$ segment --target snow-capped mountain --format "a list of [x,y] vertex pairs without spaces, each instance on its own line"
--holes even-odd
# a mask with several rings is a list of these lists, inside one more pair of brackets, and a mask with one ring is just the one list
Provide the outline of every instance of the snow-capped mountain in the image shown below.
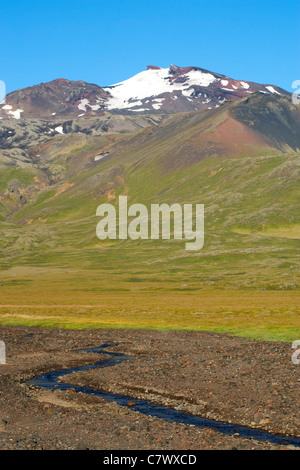
[[169,68],[162,68],[155,66],[148,66],[146,70],[124,81],[103,88],[97,85],[79,81],[60,79],[15,91],[7,95],[5,102],[0,105],[0,119],[12,118],[16,119],[25,118],[37,118],[47,120],[62,118],[76,118],[102,115],[106,111],[124,114],[167,114],[198,110],[215,108],[227,101],[242,98],[253,92],[259,92],[267,94],[273,94],[290,95],[287,91],[273,85],[264,85],[243,80],[237,80],[197,67],[180,67],[171,64]]
[[148,66],[146,70],[129,79],[103,89],[110,94],[107,105],[107,109],[111,110],[152,113],[157,112],[170,113],[214,108],[231,99],[238,99],[256,91],[267,93],[289,94],[276,86],[268,85],[263,85],[252,82],[237,80],[196,67],[178,67],[171,64],[169,68],[162,68],[155,66]]

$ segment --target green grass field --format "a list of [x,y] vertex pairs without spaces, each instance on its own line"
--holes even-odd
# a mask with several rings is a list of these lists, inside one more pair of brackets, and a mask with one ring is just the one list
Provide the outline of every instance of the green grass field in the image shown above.
[[142,328],[165,329],[187,329],[224,332],[247,337],[267,340],[292,341],[300,337],[300,291],[289,291],[230,289],[212,287],[190,288],[186,285],[174,287],[171,282],[152,279],[152,281],[139,278],[124,279],[115,283],[117,277],[103,278],[96,272],[86,271],[58,270],[15,268],[1,275],[0,312],[0,324],[73,328],[77,329],[88,328]]

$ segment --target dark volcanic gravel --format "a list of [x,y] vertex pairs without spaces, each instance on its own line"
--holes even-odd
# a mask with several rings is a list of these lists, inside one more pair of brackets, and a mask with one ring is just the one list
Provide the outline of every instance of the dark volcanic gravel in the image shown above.
[[134,411],[134,401],[126,408],[100,398],[75,392],[71,385],[67,391],[55,391],[40,389],[28,384],[27,380],[47,371],[90,364],[108,357],[81,350],[98,346],[106,342],[113,344],[105,350],[131,355],[132,359],[114,366],[69,374],[60,379],[68,384],[83,385],[111,392],[148,400],[152,402],[211,419],[238,424],[278,434],[300,437],[300,416],[299,409],[300,387],[300,366],[293,365],[291,359],[292,350],[290,344],[252,341],[223,334],[183,331],[115,330],[87,330],[79,331],[18,327],[0,327],[0,340],[5,341],[7,349],[7,365],[0,365],[0,449],[135,449],[280,449],[293,448],[220,433],[209,428],[200,429],[193,426],[168,422],[162,419],[145,416]]

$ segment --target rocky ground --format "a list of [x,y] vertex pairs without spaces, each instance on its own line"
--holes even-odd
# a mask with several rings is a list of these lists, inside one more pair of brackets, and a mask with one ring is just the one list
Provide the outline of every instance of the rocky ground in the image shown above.
[[[71,385],[86,385],[94,388],[128,395],[135,398],[145,398],[153,402],[212,419],[244,425],[279,434],[300,437],[300,415],[299,410],[300,386],[300,367],[291,363],[291,344],[253,341],[242,338],[234,338],[224,334],[183,331],[117,330],[86,330],[78,331],[21,327],[0,327],[0,339],[6,343],[7,353],[7,364],[0,366],[0,449],[101,449],[105,450],[172,449],[278,449],[294,448],[243,438],[238,435],[231,436],[222,434],[209,428],[202,429],[146,416],[134,411],[134,401],[126,408],[103,399],[75,392]],[[115,366],[70,374],[61,379],[71,386],[67,391],[43,390],[28,384],[26,380],[47,371],[93,363],[101,359],[101,355],[81,350],[100,345],[106,342],[113,343],[107,351],[122,352],[133,358]]]

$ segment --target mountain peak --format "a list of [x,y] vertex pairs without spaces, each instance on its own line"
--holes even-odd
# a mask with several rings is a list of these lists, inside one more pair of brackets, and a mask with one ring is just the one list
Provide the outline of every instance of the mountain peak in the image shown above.
[[154,65],[148,65],[147,68],[147,70],[158,70],[162,68]]

